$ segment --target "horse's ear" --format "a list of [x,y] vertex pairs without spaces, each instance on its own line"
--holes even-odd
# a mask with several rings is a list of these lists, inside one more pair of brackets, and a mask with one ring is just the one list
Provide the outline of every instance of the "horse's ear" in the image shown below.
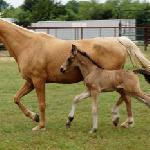
[[73,55],[77,54],[77,47],[76,46],[72,44],[72,53]]

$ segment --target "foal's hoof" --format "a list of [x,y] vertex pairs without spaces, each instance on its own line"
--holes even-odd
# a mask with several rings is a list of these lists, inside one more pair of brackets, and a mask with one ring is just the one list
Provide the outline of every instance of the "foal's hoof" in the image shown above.
[[89,134],[97,133],[97,128],[92,128],[89,132]]
[[69,129],[71,125],[71,123],[69,122],[66,123],[66,128]]
[[42,128],[38,126],[37,126],[33,128],[32,127],[32,131],[45,131],[46,129],[47,128]]
[[39,120],[39,115],[36,113],[34,117],[34,121],[39,122],[40,118]]
[[73,122],[74,117],[70,117],[69,115],[68,120],[66,123],[66,128],[69,129],[71,125],[72,120]]
[[121,126],[121,127],[125,128],[134,127],[134,122],[126,122],[126,121],[122,123]]
[[115,127],[117,127],[119,122],[119,117],[117,117],[114,121],[113,119],[113,123]]

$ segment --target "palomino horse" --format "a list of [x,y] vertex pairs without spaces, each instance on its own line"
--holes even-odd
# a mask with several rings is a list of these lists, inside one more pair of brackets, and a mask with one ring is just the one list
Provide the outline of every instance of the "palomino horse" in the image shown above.
[[[144,103],[148,106],[150,107],[150,97],[147,95],[140,89],[138,76],[134,73],[132,71],[128,71],[128,72],[121,69],[119,70],[106,70],[102,68],[93,61],[86,53],[87,52],[83,52],[80,50],[74,45],[73,44],[71,54],[68,58],[66,62],[60,68],[61,72],[65,73],[71,66],[73,67],[77,67],[79,68],[84,79],[84,82],[87,88],[87,91],[83,92],[80,97],[76,98],[73,102],[72,107],[72,109],[69,115],[67,123],[67,127],[70,127],[72,121],[74,117],[75,109],[77,103],[86,98],[90,96],[93,98],[92,103],[92,104],[93,126],[90,132],[96,132],[97,130],[97,117],[98,101],[98,97],[99,93],[103,92],[107,92],[116,91],[122,95],[127,95],[132,96],[136,98],[140,101]],[[134,71],[137,73],[145,73],[144,71],[142,72],[138,70]],[[114,112],[116,116],[114,117],[118,117],[118,111],[114,111]],[[132,118],[130,118],[129,123],[132,124],[133,122]],[[150,73],[147,79],[150,79]],[[146,72],[146,76],[147,78],[148,73]]]
[[[9,23],[0,19],[0,41],[4,43],[11,56],[13,56],[17,63],[18,67],[23,79],[25,79],[25,83],[21,88],[16,94],[14,101],[25,115],[35,121],[39,120],[37,114],[31,111],[21,103],[21,98],[30,92],[35,89],[39,103],[40,119],[39,124],[32,130],[39,130],[45,128],[45,110],[46,106],[45,101],[45,83],[73,83],[81,81],[83,78],[80,72],[77,68],[73,68],[67,73],[65,75],[61,73],[59,69],[62,63],[65,62],[70,53],[70,50],[73,43],[81,49],[85,50],[92,59],[103,68],[110,69],[119,69],[123,67],[125,63],[128,54],[136,59],[138,63],[143,67],[148,70],[150,70],[150,65],[149,61],[145,58],[138,48],[132,41],[127,38],[97,38],[85,40],[71,41],[61,40],[43,33],[36,33],[23,28],[11,23]],[[120,99],[125,100],[128,112],[128,116],[132,117],[131,107],[131,103],[129,97],[125,95],[121,95]],[[117,101],[116,106],[120,105]]]

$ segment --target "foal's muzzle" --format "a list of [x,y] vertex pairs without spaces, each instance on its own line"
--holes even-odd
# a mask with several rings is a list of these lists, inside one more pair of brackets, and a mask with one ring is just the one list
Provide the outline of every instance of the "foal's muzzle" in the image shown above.
[[61,66],[60,68],[60,72],[65,73],[66,70]]

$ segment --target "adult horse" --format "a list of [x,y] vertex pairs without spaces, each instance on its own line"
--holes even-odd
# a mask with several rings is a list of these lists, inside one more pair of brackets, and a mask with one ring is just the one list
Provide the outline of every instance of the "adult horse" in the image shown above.
[[[45,101],[45,83],[73,83],[78,82],[82,80],[81,74],[77,68],[73,68],[67,73],[65,75],[60,72],[59,69],[61,65],[66,59],[69,56],[72,44],[73,43],[81,49],[85,50],[102,68],[111,69],[119,69],[123,67],[125,63],[128,52],[131,57],[136,58],[137,62],[143,67],[147,70],[150,70],[150,63],[143,55],[138,48],[132,41],[127,38],[97,38],[85,40],[71,41],[62,40],[42,33],[38,33],[32,32],[16,25],[2,20],[0,20],[0,41],[3,42],[9,52],[14,58],[18,65],[19,70],[22,76],[25,80],[25,84],[21,88],[16,94],[14,100],[24,114],[28,117],[35,121],[38,121],[38,115],[25,107],[20,101],[22,97],[30,92],[35,89],[37,94],[39,105],[39,110],[40,120],[38,126],[34,127],[33,130],[45,129],[45,110],[46,106]],[[129,117],[132,117],[131,106],[130,98],[125,95],[122,95],[117,102],[115,106],[114,112],[116,111],[119,104],[124,100],[126,103],[127,108]],[[116,122],[118,116],[112,121]]]

